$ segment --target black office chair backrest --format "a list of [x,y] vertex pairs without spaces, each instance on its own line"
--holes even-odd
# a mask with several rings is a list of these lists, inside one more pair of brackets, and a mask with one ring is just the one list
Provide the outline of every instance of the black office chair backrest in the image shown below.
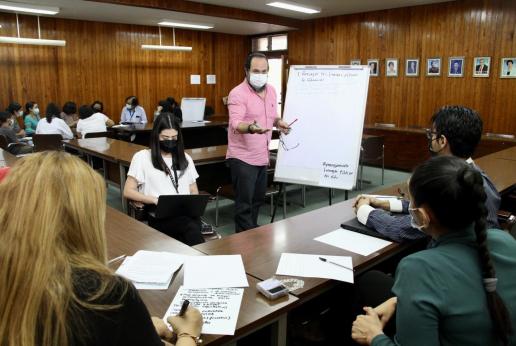
[[101,137],[114,138],[114,132],[108,131],[104,132],[97,132],[85,133],[87,134],[83,137],[86,138],[97,138]]
[[374,136],[364,140],[362,143],[361,162],[364,163],[369,162],[376,161],[380,160],[383,156],[384,152],[383,148],[384,146],[384,136]]
[[8,145],[8,141],[7,139],[4,135],[0,135],[0,148],[6,150],[7,150]]
[[39,152],[49,150],[63,150],[62,136],[58,134],[34,134],[32,138],[34,146],[34,152]]

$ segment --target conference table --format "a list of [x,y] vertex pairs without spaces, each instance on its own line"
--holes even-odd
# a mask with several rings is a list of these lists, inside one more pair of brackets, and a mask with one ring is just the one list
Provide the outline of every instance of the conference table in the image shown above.
[[[403,244],[392,243],[386,247],[368,256],[364,256],[322,243],[313,239],[340,228],[340,224],[355,218],[352,208],[353,200],[342,202],[305,213],[220,239],[197,245],[194,248],[208,255],[218,255],[241,254],[243,259],[246,272],[260,280],[264,280],[274,276],[281,278],[287,278],[275,274],[282,253],[291,253],[312,254],[334,256],[351,256],[356,275],[359,275],[365,271],[394,256],[409,250],[413,243]],[[305,299],[310,299],[338,282],[332,280],[316,278],[298,278],[305,282],[303,287],[291,292],[295,296]]]
[[[185,121],[180,123],[182,132],[184,145],[187,149],[227,144],[227,130],[228,122],[223,120],[205,121]],[[114,132],[121,138],[126,139],[141,145],[148,145],[150,138],[150,134],[154,124],[150,122],[145,124],[139,124],[117,125],[113,126],[109,130]]]
[[[272,325],[272,340],[263,344],[286,345],[286,317],[288,312],[298,305],[299,301],[295,296],[290,295],[274,301],[270,301],[264,298],[256,289],[257,279],[247,274],[249,287],[245,288],[234,336],[212,335],[202,335],[203,344],[216,345],[231,343],[259,329]],[[115,258],[122,255],[132,255],[139,250],[164,251],[191,256],[203,256],[203,253],[161,233],[130,217],[108,206],[106,213],[106,233],[108,253],[109,258]],[[183,281],[184,268],[181,268],[174,276],[172,283],[167,290],[142,290],[138,291],[151,316],[163,317]],[[120,261],[112,265],[113,270],[120,265]]]
[[516,146],[509,148],[504,150],[493,153],[493,157],[500,159],[507,160],[516,161]]
[[[352,209],[353,200],[348,200],[343,202],[269,224],[224,238],[195,246],[197,250],[209,255],[238,254],[242,255],[247,273],[261,280],[274,276],[282,253],[296,253],[330,255],[351,256],[356,276],[393,256],[410,251],[410,247],[422,245],[415,243],[409,243],[401,244],[393,243],[379,251],[368,256],[363,256],[313,240],[314,238],[340,228],[340,224],[356,217]],[[498,191],[502,194],[512,188],[516,182],[516,151],[513,147],[475,160],[476,164],[485,171],[494,183]],[[336,284],[332,280],[309,278],[302,278],[305,286],[291,293],[304,300],[317,295],[331,285]],[[378,190],[374,194],[391,195],[397,195],[401,192],[408,198],[406,182]]]

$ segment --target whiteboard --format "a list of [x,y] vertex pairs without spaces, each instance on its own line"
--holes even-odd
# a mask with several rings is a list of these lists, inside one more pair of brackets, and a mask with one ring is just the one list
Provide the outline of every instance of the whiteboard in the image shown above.
[[206,102],[206,98],[189,98],[183,97],[181,101],[181,108],[183,119],[183,121],[198,121],[204,119],[205,106]]
[[369,80],[369,68],[365,66],[297,66],[290,66],[283,120],[290,124],[297,119],[292,125],[290,135],[281,135],[274,177],[274,181],[333,188],[351,190],[356,184]]

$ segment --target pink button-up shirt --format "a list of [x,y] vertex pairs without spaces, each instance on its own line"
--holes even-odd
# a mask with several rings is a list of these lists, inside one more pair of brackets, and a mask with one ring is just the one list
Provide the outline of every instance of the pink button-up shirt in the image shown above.
[[[230,92],[228,100],[229,117],[228,138],[228,148],[226,158],[235,158],[255,166],[267,166],[269,163],[269,151],[268,146],[272,136],[272,128],[277,115],[277,101],[276,92],[273,86],[267,83],[265,98],[261,98],[251,87],[246,80],[245,80]],[[260,127],[271,129],[271,130],[264,134],[242,134],[237,131],[238,124],[242,122],[253,123],[255,120]]]

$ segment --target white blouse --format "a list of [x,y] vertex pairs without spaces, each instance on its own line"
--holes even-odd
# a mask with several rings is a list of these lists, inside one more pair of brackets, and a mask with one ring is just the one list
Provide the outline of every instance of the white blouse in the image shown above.
[[36,134],[59,134],[65,139],[73,139],[74,136],[69,126],[65,122],[65,121],[59,118],[53,117],[51,123],[48,123],[46,118],[42,118],[38,123],[36,130]]
[[[136,179],[139,192],[149,196],[158,197],[161,195],[178,195],[169,176],[164,172],[155,168],[152,164],[150,149],[145,149],[138,152],[133,156],[129,170],[127,175]],[[190,185],[194,183],[199,176],[196,170],[192,159],[189,155],[185,153],[188,165],[185,171],[177,171],[179,183],[179,194],[190,195]],[[168,158],[164,157],[163,159],[172,172],[172,157]]]

